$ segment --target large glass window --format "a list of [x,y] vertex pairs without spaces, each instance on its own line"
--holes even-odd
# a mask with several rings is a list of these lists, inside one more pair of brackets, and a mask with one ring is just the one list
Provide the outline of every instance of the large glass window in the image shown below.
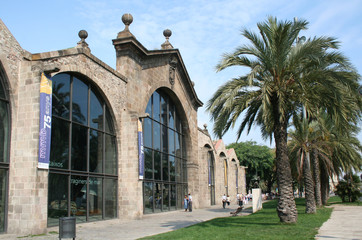
[[68,216],[75,216],[78,222],[94,221],[113,218],[117,218],[117,163],[116,138],[109,109],[95,87],[89,83],[74,75],[66,73],[62,73],[53,77],[52,140],[51,144],[48,201],[48,226],[58,225],[59,217]]
[[180,118],[175,105],[171,99],[163,91],[157,90],[151,97],[147,105],[146,112],[150,115],[143,120],[144,149],[145,157],[145,167],[143,188],[144,208],[144,213],[150,213],[173,210],[182,208],[183,197],[187,192],[187,171],[185,141],[184,135]]
[[7,92],[4,86],[5,80],[5,75],[0,62],[0,232],[5,232],[6,228],[7,217],[6,211],[7,207],[7,194],[9,162],[9,154],[10,132],[10,117],[8,96]]

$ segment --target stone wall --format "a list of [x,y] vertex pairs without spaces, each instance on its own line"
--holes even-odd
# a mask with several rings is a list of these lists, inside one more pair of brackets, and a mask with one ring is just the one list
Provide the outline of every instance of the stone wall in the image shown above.
[[228,184],[229,194],[236,195],[235,176],[235,169],[239,168],[239,186],[245,185],[245,170],[238,163],[235,152],[228,153],[222,141],[213,143],[207,130],[202,130],[197,127],[197,109],[203,104],[197,97],[192,83],[189,77],[179,51],[174,48],[149,51],[142,46],[133,35],[125,35],[126,37],[113,40],[117,54],[116,71],[91,54],[86,42],[69,49],[35,54],[23,50],[0,19],[0,61],[7,78],[5,83],[10,95],[11,121],[11,129],[8,206],[8,233],[33,234],[45,233],[47,227],[48,171],[38,169],[39,106],[40,73],[47,71],[53,76],[63,72],[73,72],[81,75],[96,86],[110,109],[117,135],[118,165],[118,216],[124,218],[143,218],[143,200],[142,181],[138,179],[138,143],[137,126],[139,118],[143,116],[150,97],[158,88],[166,92],[175,104],[181,119],[186,140],[189,191],[193,196],[193,208],[207,207],[211,205],[210,190],[208,183],[208,151],[212,151],[215,162],[215,188],[216,204],[220,204],[221,196],[225,193],[224,178],[224,160],[228,163]]

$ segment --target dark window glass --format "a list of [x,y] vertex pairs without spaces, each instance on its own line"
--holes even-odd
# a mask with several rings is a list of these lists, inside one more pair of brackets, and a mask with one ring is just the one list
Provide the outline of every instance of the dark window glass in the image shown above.
[[167,104],[166,100],[164,96],[161,96],[161,122],[166,125],[167,123]]
[[86,221],[87,207],[87,178],[82,176],[71,176],[71,198],[70,215],[76,217],[76,222],[79,223],[84,222]]
[[87,125],[88,107],[88,86],[78,79],[74,77],[73,78],[73,82],[72,103],[72,120],[76,122],[80,123],[84,125]]
[[181,176],[182,166],[182,162],[180,158],[175,158],[175,162],[176,168],[175,172],[176,178],[176,182],[181,182],[182,180]]
[[[149,118],[143,119],[143,132],[145,151],[145,177],[147,184],[153,183],[152,205],[149,201],[149,193],[146,193],[147,189],[144,184],[144,204],[145,208],[144,212],[157,212],[162,211],[175,210],[177,206],[182,204],[184,194],[187,189],[187,172],[185,155],[187,149],[183,147],[184,143],[184,138],[181,132],[182,126],[177,114],[176,108],[171,99],[163,92],[159,90],[157,90],[151,97],[147,105],[146,113],[149,113],[152,108],[152,113]],[[174,181],[174,185],[169,183]],[[179,184],[180,190],[177,189]]]
[[144,195],[143,197],[144,201],[144,212],[145,214],[154,212],[153,211],[153,183],[151,182],[144,182],[144,187],[143,191]]
[[163,176],[163,180],[165,181],[169,181],[169,174],[168,159],[168,155],[164,154],[162,154],[162,160]]
[[5,230],[4,226],[5,218],[5,212],[6,214],[5,208],[6,204],[7,182],[7,174],[8,170],[6,169],[0,169],[0,232],[4,232]]
[[166,153],[168,152],[168,130],[166,126],[162,126],[162,151]]
[[163,202],[162,209],[164,211],[168,211],[169,209],[169,202],[170,204],[169,197],[170,199],[169,192],[169,184],[163,184],[163,194],[162,198]]
[[161,180],[161,156],[160,152],[156,151],[154,151],[154,179],[157,180]]
[[184,160],[182,160],[182,177],[183,181],[182,179],[183,182],[187,182],[187,162]]
[[102,179],[100,178],[89,178],[89,202],[88,200],[89,206],[89,221],[101,220],[102,218],[103,201],[102,192]]
[[9,134],[9,123],[8,108],[8,104],[5,102],[1,100],[0,101],[0,162],[8,162],[8,154]]
[[179,133],[175,133],[175,143],[176,151],[175,149],[176,156],[181,157],[181,145],[180,143],[181,139],[181,135]]
[[90,162],[89,163],[89,171],[92,172],[104,172],[102,171],[102,167],[103,153],[102,155],[103,150],[103,146],[102,142],[103,138],[103,134],[102,133],[95,130],[90,130],[90,141],[89,158]]
[[[77,216],[77,222],[92,221],[117,217],[117,175],[118,171],[117,162],[117,146],[112,117],[109,110],[100,96],[101,96],[91,84],[87,84],[79,79],[69,74],[64,73],[53,76],[53,85],[56,89],[53,93],[53,106],[57,110],[53,112],[52,135],[50,167],[49,179],[61,172],[67,181],[59,182],[59,186],[51,186],[50,193],[59,189],[70,189],[70,194],[64,194],[64,200],[69,207],[66,210],[65,216]],[[51,211],[48,211],[48,224],[58,225],[59,221],[59,215],[52,224],[49,219],[54,219],[50,217]],[[72,106],[72,118],[69,118],[69,106]],[[53,168],[57,168],[55,173]],[[69,158],[71,162],[69,167]]]
[[72,127],[72,143],[71,156],[72,170],[82,171],[86,171],[87,169],[87,128],[79,125],[77,124],[73,124]]
[[162,188],[160,183],[155,183],[154,186],[155,184],[154,193],[154,212],[159,212],[161,211],[162,203]]
[[170,186],[170,209],[172,210],[176,210],[176,185],[172,184]]
[[159,122],[160,122],[160,96],[156,91],[153,95],[153,119]]
[[1,81],[0,83],[0,98],[5,99],[6,99],[5,91],[3,86]]
[[175,157],[171,156],[169,156],[170,172],[170,180],[174,182],[175,180],[176,173],[175,170]]
[[109,219],[116,218],[117,216],[117,179],[106,179],[108,178],[104,179],[104,180],[105,204],[105,219]]
[[105,151],[105,172],[106,174],[117,175],[117,162],[116,143],[116,138],[107,134],[103,134],[105,135],[105,147],[104,145]]
[[174,155],[175,153],[175,132],[173,130],[169,129],[169,140],[168,142],[169,146],[168,144],[169,148],[169,153]]
[[9,104],[7,98],[7,93],[4,87],[4,82],[5,78],[3,74],[2,67],[0,61],[0,162],[2,163],[0,166],[0,233],[5,232],[5,224],[7,217],[7,202],[6,202],[8,191],[8,183],[9,155],[10,133],[10,119]]
[[147,147],[152,148],[152,123],[151,119],[147,118],[144,119],[143,134],[144,146]]
[[68,169],[69,157],[69,122],[61,120],[57,118],[53,117],[52,122],[51,142],[50,161],[49,166],[52,168]]
[[105,131],[108,133],[114,133],[114,129],[112,119],[112,117],[108,109],[109,108],[106,108],[106,112],[105,127]]
[[186,144],[184,136],[182,139],[182,147],[181,145],[182,153],[182,158],[187,158],[186,151]]
[[182,132],[181,125],[181,121],[178,114],[176,112],[176,131],[181,133]]
[[90,98],[90,126],[93,128],[103,130],[103,107],[100,100],[97,97],[93,91],[91,91]]
[[183,205],[183,200],[186,193],[185,193],[183,189],[183,185],[179,184],[177,184],[177,208],[183,209],[184,208]]
[[66,119],[69,119],[70,106],[70,75],[66,74],[60,74],[56,75],[52,80],[52,114]]
[[156,122],[153,122],[153,148],[156,150],[161,150],[160,145],[161,147],[161,138],[160,134],[161,134],[160,124]]
[[[48,190],[48,226],[54,226],[58,225],[60,217],[64,217],[68,216],[68,200],[67,202],[68,194],[68,176],[66,175],[50,173],[49,175]],[[72,202],[71,208],[72,207],[72,211],[76,213],[77,208]]]
[[169,121],[168,125],[169,127],[174,129],[175,125],[174,119],[175,109],[174,105],[171,105],[170,103],[169,108]]
[[145,178],[148,179],[153,179],[153,169],[152,158],[153,160],[152,150],[147,148],[145,148],[144,151],[145,171]]

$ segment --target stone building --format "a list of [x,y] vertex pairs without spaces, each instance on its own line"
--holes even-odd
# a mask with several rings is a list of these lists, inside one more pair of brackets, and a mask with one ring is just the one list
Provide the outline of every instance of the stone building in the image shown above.
[[[193,194],[193,208],[203,208],[220,203],[222,194],[229,194],[234,200],[237,193],[245,193],[245,169],[241,166],[233,150],[227,150],[221,140],[213,142],[207,129],[197,128],[197,109],[203,104],[198,98],[179,51],[169,41],[171,30],[164,30],[165,41],[159,50],[147,50],[128,29],[133,19],[129,13],[122,16],[125,27],[113,41],[116,54],[116,70],[109,66],[93,55],[86,41],[87,31],[78,32],[81,39],[75,47],[56,51],[32,54],[22,48],[0,19],[0,221],[0,233],[37,234],[47,232],[47,227],[57,225],[61,216],[76,216],[77,223],[119,218],[140,219],[145,214],[182,209],[182,197],[188,193]],[[39,167],[40,151],[40,127],[44,121],[51,124],[50,162],[48,168]],[[40,95],[41,81],[46,75],[51,78],[52,114],[43,120],[40,116]]]

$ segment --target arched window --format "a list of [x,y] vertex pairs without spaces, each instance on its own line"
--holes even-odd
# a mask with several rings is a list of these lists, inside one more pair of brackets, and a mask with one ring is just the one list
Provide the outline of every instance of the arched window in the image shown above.
[[75,74],[61,73],[52,78],[53,93],[52,98],[52,136],[50,158],[50,165],[48,200],[48,226],[58,225],[59,217],[70,216],[75,216],[78,222],[93,221],[117,217],[117,170],[116,137],[112,119],[109,109],[99,93],[96,87]]
[[6,229],[6,222],[7,191],[8,182],[9,160],[9,155],[10,133],[10,116],[9,105],[8,94],[5,88],[5,75],[0,62],[0,232],[4,232]]
[[210,195],[211,205],[215,205],[215,181],[214,164],[214,157],[213,152],[211,148],[207,147],[206,149],[208,150],[208,183],[210,190]]
[[223,159],[224,167],[224,180],[225,194],[228,195],[228,165],[227,161],[226,156],[222,151],[219,156],[220,156],[221,159]]
[[187,194],[187,178],[186,151],[184,141],[184,135],[181,121],[175,105],[168,95],[158,89],[151,97],[149,101],[145,112],[149,114],[149,117],[145,118],[143,124],[143,133],[144,145],[145,163],[143,188],[144,208],[144,213],[150,213],[164,211],[175,210],[181,207],[184,195]]

